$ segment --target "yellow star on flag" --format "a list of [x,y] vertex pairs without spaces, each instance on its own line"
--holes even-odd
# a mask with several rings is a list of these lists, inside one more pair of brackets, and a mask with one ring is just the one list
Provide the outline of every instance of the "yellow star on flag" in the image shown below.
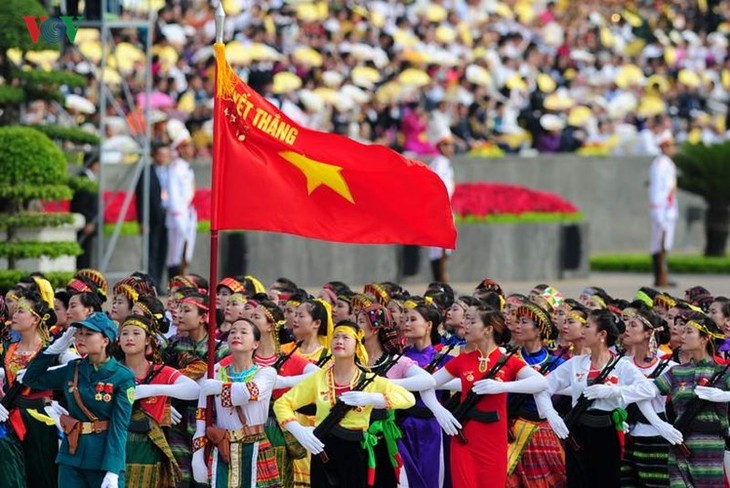
[[280,156],[303,172],[307,180],[307,186],[308,194],[311,195],[314,190],[323,185],[328,187],[351,203],[355,203],[345,179],[341,174],[342,167],[317,161],[295,152],[291,151],[284,151],[279,153]]

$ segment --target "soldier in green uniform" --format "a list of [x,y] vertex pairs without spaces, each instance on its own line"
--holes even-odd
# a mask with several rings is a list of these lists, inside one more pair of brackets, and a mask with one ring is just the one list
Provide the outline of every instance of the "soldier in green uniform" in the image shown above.
[[[54,389],[63,391],[68,407],[68,414],[60,415],[60,424],[66,435],[62,443],[57,459],[59,466],[59,488],[118,488],[124,485],[125,450],[134,397],[135,382],[133,372],[115,360],[109,353],[110,346],[117,340],[117,325],[103,313],[95,312],[83,321],[73,323],[64,334],[30,363],[22,381],[25,385],[39,389]],[[78,352],[87,356],[55,369],[49,369],[56,356],[67,350],[73,343],[75,337]]]

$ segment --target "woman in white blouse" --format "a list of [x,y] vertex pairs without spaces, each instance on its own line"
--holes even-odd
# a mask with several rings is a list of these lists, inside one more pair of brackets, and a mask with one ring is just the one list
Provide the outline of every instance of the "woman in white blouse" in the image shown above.
[[[212,478],[210,482],[213,487],[263,486],[272,487],[281,486],[274,452],[263,428],[268,416],[269,403],[276,379],[276,370],[270,367],[260,367],[253,360],[254,352],[259,344],[261,333],[257,326],[248,319],[241,319],[232,323],[228,338],[232,361],[227,358],[215,367],[214,378],[202,381],[201,393],[196,414],[196,431],[193,441],[193,476],[198,483],[208,483],[208,463],[205,457],[204,445],[209,442],[215,445],[211,462]],[[208,395],[214,395],[215,415],[214,425],[206,428],[206,404]]]

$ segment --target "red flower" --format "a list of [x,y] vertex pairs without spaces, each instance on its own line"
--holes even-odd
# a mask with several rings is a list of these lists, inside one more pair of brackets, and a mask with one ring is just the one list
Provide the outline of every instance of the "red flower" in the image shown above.
[[509,214],[520,214],[528,212],[547,213],[578,213],[577,207],[556,194],[532,189],[516,185],[498,183],[478,182],[476,183],[462,183],[457,185],[452,200],[452,206],[456,215],[484,217],[488,215]]

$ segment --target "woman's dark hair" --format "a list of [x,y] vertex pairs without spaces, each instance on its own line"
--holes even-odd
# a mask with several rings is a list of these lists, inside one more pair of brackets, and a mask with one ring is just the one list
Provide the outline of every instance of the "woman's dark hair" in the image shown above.
[[459,297],[457,301],[460,301],[467,305],[467,307],[471,307],[474,306],[478,307],[484,304],[484,301],[476,297],[469,295],[463,295]]
[[296,293],[298,288],[295,282],[285,277],[279,277],[276,281],[277,286],[276,288],[283,293],[287,293],[291,294]]
[[428,285],[426,292],[424,294],[425,297],[430,297],[443,313],[450,308],[454,301],[455,294],[453,288],[446,283],[440,282],[433,282]]
[[284,320],[284,316],[282,311],[280,307],[275,303],[267,298],[268,299],[261,299],[255,300],[258,304],[264,308],[270,313],[273,320],[274,325]]
[[509,330],[506,326],[504,315],[498,310],[487,305],[483,305],[477,308],[479,320],[487,327],[491,326],[493,329],[493,335],[496,345],[502,345],[510,341],[511,338]]
[[656,313],[653,309],[649,307],[642,300],[635,300],[628,306],[631,308],[636,309],[637,313],[649,322],[652,326],[643,325],[644,331],[649,331],[653,329],[655,334],[655,338],[658,344],[664,344],[669,342],[671,333],[670,334],[669,324]]
[[597,332],[606,331],[606,344],[610,347],[614,345],[619,336],[621,330],[625,330],[625,326],[619,317],[607,310],[603,309],[597,309],[590,312],[589,318],[595,321],[597,328]]
[[[693,312],[687,315],[687,324],[691,321],[696,322],[705,328],[709,331],[722,336],[722,332],[711,318],[703,313],[697,312]],[[700,330],[699,332],[701,337],[708,337],[709,341],[706,345],[706,352],[711,356],[715,355],[716,348],[724,342],[724,336],[722,339],[710,337],[708,333]]]
[[54,309],[45,302],[37,292],[33,291],[28,291],[21,296],[21,298],[28,302],[32,310],[37,316],[41,318],[41,321],[45,327],[50,327],[56,324],[57,318]]
[[328,314],[327,310],[323,304],[319,301],[312,299],[307,299],[302,302],[303,305],[307,305],[307,308],[313,320],[319,320],[320,322],[318,329],[318,335],[325,336],[327,335]]
[[480,302],[487,305],[496,310],[501,311],[503,307],[502,304],[502,300],[503,300],[502,296],[495,292],[488,292],[482,295]]
[[[205,307],[209,307],[208,295],[203,293],[201,289],[189,288],[183,288],[177,291],[182,296],[181,300],[191,299],[201,304]],[[196,307],[196,308],[200,317],[204,315],[208,312],[200,308],[201,307]]]
[[209,289],[209,283],[207,279],[200,275],[194,273],[190,273],[185,276],[192,281],[197,287],[206,291],[206,294]]
[[76,296],[80,297],[78,299],[81,305],[86,308],[92,308],[94,312],[102,312],[102,303],[100,298],[98,294],[93,292],[83,292],[70,295],[69,302],[71,297]]
[[59,289],[54,292],[54,298],[59,300],[63,305],[65,309],[67,309],[69,304],[69,302],[71,295],[64,289]]
[[661,292],[653,288],[649,287],[640,287],[639,291],[644,293],[645,294],[650,298],[653,300],[657,295],[661,294]]
[[342,301],[348,305],[348,313],[351,314],[352,312],[352,301],[355,296],[355,292],[351,292],[345,291],[345,292],[338,294],[337,295],[337,300],[338,300]]
[[354,293],[348,285],[343,282],[339,281],[329,281],[322,286],[324,287],[328,287],[334,291],[337,296],[344,292],[349,292]]
[[388,293],[390,295],[398,294],[402,293],[403,289],[401,285],[397,283],[389,281],[385,281],[380,283],[380,286],[384,288]]
[[529,299],[526,295],[518,293],[514,293],[507,295],[505,299],[508,300],[511,298],[516,298],[518,299],[522,302],[528,301]]
[[430,339],[432,344],[439,344],[441,337],[439,334],[438,329],[444,319],[438,308],[434,305],[427,303],[423,298],[417,297],[412,297],[408,300],[415,303],[410,307],[406,304],[406,308],[417,312],[426,322],[431,322],[432,326],[430,333]]
[[157,297],[149,295],[143,295],[138,298],[137,305],[140,306],[145,312],[145,317],[149,311],[150,318],[154,323],[155,328],[160,332],[164,334],[168,332],[170,324],[170,320],[166,313],[164,305]]
[[239,318],[232,323],[232,327],[235,323],[240,322],[244,322],[250,325],[252,330],[252,331],[255,341],[259,342],[261,339],[261,332],[257,325],[250,320],[245,318]]
[[[726,318],[730,318],[730,301],[728,298],[724,297],[717,297],[716,296],[715,301],[721,303],[721,310],[720,308],[722,315]],[[720,326],[720,324],[716,325]]]

